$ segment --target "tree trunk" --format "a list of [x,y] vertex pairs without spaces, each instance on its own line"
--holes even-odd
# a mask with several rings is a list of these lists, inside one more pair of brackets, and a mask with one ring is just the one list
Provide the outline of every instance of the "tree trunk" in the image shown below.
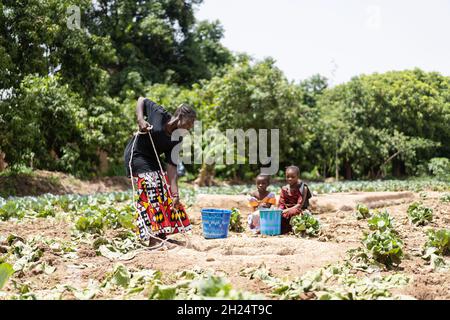
[[346,160],[344,163],[345,171],[345,179],[347,180],[351,180],[352,178],[352,170],[350,162]]
[[106,151],[98,149],[97,150],[97,155],[99,159],[99,167],[98,169],[100,173],[105,174],[109,169],[108,155]]
[[214,165],[208,165],[204,163],[203,163],[198,176],[194,183],[199,186],[210,186],[215,184],[214,181],[214,173],[215,175]]
[[336,181],[339,181],[339,172],[338,157],[337,150],[336,148],[335,161],[335,177]]
[[397,159],[393,159],[392,166],[392,175],[395,177],[400,177],[404,175],[405,175],[406,171],[405,169],[405,165],[403,161]]
[[4,171],[8,165],[8,164],[5,160],[5,156],[6,156],[4,152],[0,151],[0,172]]

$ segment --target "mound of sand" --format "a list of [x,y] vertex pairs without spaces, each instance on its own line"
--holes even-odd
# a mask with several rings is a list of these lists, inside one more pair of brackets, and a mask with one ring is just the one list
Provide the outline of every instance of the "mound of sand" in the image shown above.
[[[388,206],[402,203],[413,200],[415,196],[413,192],[355,192],[351,193],[325,194],[316,196],[310,199],[311,209],[318,213],[340,211],[351,211],[355,209],[357,204],[361,203],[366,205],[370,208],[375,208]],[[246,195],[223,195],[199,194],[196,199],[195,205],[191,209],[192,212],[200,212],[201,209],[210,207],[217,208],[238,208],[241,212],[246,213],[250,212]],[[279,198],[277,195],[277,202]]]

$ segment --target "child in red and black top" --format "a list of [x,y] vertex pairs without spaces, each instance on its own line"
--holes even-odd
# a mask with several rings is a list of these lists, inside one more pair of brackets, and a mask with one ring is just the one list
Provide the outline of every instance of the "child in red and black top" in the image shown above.
[[[299,180],[300,172],[299,168],[296,166],[290,166],[286,168],[286,180],[288,184],[282,187],[281,189],[278,208],[282,209],[281,230],[282,234],[290,232],[292,228],[290,224],[290,220],[292,217],[303,213],[302,210],[304,207],[306,200],[310,197],[310,193],[306,185]],[[302,189],[301,184],[304,184]]]

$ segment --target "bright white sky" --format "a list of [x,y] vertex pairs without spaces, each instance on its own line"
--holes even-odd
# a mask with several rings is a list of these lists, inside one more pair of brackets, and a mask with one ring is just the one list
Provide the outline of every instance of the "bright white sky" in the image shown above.
[[195,15],[200,20],[220,20],[225,30],[224,45],[235,52],[247,52],[258,60],[271,55],[277,62],[277,66],[284,71],[289,80],[297,81],[319,73],[329,78],[332,84],[342,83],[354,76],[363,73],[384,72],[390,70],[402,70],[418,67],[427,71],[438,71],[445,75],[450,75],[450,0],[305,0],[205,0]]

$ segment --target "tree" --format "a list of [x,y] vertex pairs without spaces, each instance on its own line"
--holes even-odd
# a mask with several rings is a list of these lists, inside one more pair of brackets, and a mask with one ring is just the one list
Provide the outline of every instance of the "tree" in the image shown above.
[[[90,7],[88,14],[88,29],[94,34],[101,37],[110,37],[118,59],[112,63],[106,61],[101,65],[112,75],[110,93],[118,96],[126,87],[132,73],[132,79],[139,79],[141,83],[137,87],[144,87],[154,83],[170,83],[189,86],[202,79],[208,79],[224,66],[232,61],[232,54],[219,43],[223,35],[223,29],[217,21],[210,23],[206,21],[197,23],[194,14],[194,8],[200,4],[202,0],[179,1],[173,0],[133,1],[103,0]],[[141,90],[137,95],[143,95]]]
[[[442,147],[449,138],[449,129],[445,124],[450,112],[447,90],[450,84],[448,77],[444,77],[436,73],[426,73],[418,69],[409,71],[392,72],[356,77],[349,82],[335,87],[329,90],[323,95],[318,103],[321,115],[322,126],[331,128],[332,135],[336,137],[338,159],[340,159],[340,168],[344,167],[348,179],[354,174],[361,176],[366,174],[373,177],[385,170],[386,165],[390,164],[395,175],[402,174],[396,166],[401,165],[412,174],[416,173],[414,169],[421,161],[427,161],[432,154],[447,154],[446,149]],[[327,141],[329,134],[324,134],[322,141],[326,154],[330,154],[333,148]],[[326,125],[334,122],[344,124],[339,126],[340,130]]]

